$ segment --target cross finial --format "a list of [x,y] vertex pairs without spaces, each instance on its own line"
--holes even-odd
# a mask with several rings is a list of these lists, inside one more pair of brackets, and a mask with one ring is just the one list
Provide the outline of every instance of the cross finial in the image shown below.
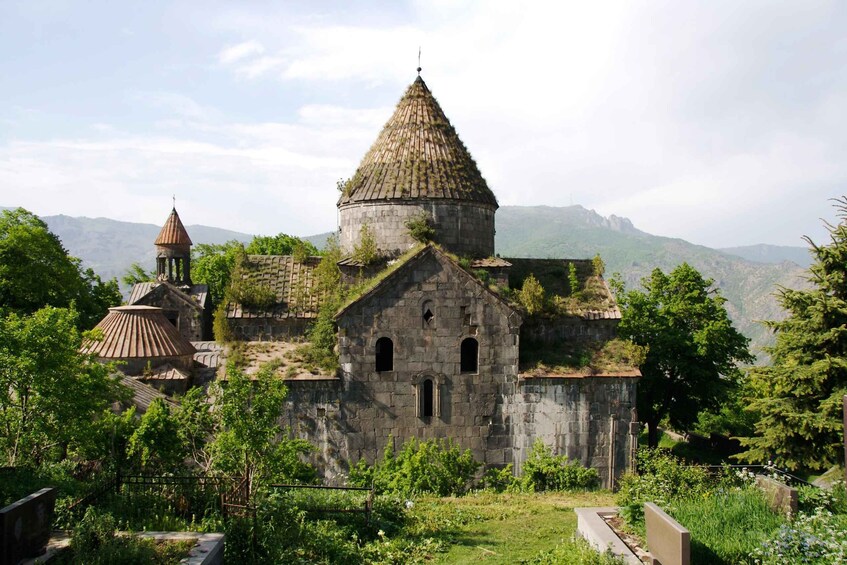
[[421,48],[419,45],[418,60],[418,65],[417,70],[418,76],[420,76],[421,68]]
[[172,195],[173,208],[175,211],[175,194]]

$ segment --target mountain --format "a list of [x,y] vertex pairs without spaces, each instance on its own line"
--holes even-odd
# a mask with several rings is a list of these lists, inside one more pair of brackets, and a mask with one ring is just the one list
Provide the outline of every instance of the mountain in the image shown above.
[[[558,207],[537,206],[533,207],[503,206],[497,212],[495,241],[498,254],[504,257],[539,257],[590,258],[599,253],[607,265],[607,277],[618,271],[630,289],[634,287],[657,266],[668,272],[682,262],[687,262],[715,281],[727,301],[727,309],[740,330],[751,338],[754,352],[761,354],[761,348],[772,340],[769,332],[756,321],[780,318],[784,315],[773,294],[778,286],[800,288],[807,285],[798,247],[755,246],[718,250],[692,244],[683,240],[656,236],[636,228],[628,219],[616,216],[604,217],[580,206]],[[153,269],[155,255],[153,243],[160,229],[158,225],[124,222],[101,218],[76,218],[59,215],[43,218],[69,251],[105,278],[121,277],[132,263],[136,262]],[[186,226],[194,243],[221,243],[233,239],[248,242],[252,235],[200,225]],[[330,233],[323,233],[305,238],[322,247]]]
[[781,263],[787,261],[795,263],[803,268],[807,268],[811,265],[812,259],[809,248],[805,247],[787,246],[779,246],[763,244],[718,249],[720,251],[741,257],[749,261],[764,263]]
[[629,288],[635,288],[656,266],[667,272],[683,262],[689,263],[705,276],[713,279],[727,300],[726,307],[737,328],[750,338],[753,353],[762,356],[762,347],[773,341],[770,333],[759,321],[783,318],[784,313],[773,294],[778,287],[802,288],[808,285],[803,268],[794,262],[784,261],[769,263],[749,260],[707,247],[695,245],[680,239],[655,236],[635,228],[629,220],[612,216],[607,218],[580,206],[557,208],[540,206],[536,207],[502,207],[497,211],[495,248],[502,257],[540,257],[591,258],[598,252],[605,262],[607,278],[618,271]]
[[[70,255],[81,258],[84,266],[93,268],[103,279],[122,278],[132,263],[138,263],[148,269],[155,268],[155,251],[153,243],[162,227],[153,224],[133,223],[101,218],[71,217],[63,215],[42,217],[51,231],[59,237]],[[251,235],[223,229],[199,225],[186,226],[194,245],[202,243],[216,244],[235,239],[239,241],[248,242],[252,239]]]

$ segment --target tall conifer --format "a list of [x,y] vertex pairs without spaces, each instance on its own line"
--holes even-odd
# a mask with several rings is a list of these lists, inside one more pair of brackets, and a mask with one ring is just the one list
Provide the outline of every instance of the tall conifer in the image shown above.
[[841,461],[843,456],[842,429],[842,396],[847,393],[847,198],[835,199],[840,223],[836,226],[828,225],[830,243],[818,247],[809,237],[803,238],[810,244],[814,262],[808,271],[812,288],[804,290],[780,289],[778,295],[781,304],[788,314],[786,320],[766,322],[776,334],[776,344],[768,350],[772,360],[771,365],[754,368],[750,373],[751,387],[754,393],[748,408],[760,414],[755,437],[743,439],[741,443],[750,449],[739,457],[750,462],[772,461],[789,469],[822,469]]

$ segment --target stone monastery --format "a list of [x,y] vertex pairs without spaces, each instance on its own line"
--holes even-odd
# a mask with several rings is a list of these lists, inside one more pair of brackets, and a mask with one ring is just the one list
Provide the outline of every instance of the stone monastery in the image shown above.
[[[339,368],[335,373],[305,368],[291,355],[318,314],[323,297],[316,289],[315,270],[323,258],[247,255],[242,278],[273,290],[274,303],[259,308],[231,301],[218,307],[250,362],[281,359],[280,378],[286,379],[289,391],[281,417],[292,433],[317,445],[316,463],[327,481],[342,481],[348,465],[364,458],[372,463],[393,440],[398,448],[407,439],[451,438],[488,466],[513,465],[517,473],[537,438],[558,453],[597,469],[607,488],[629,467],[637,436],[635,397],[639,373],[615,337],[620,311],[592,260],[500,258],[494,255],[496,199],[462,141],[423,80],[418,75],[342,192],[338,201],[340,246],[347,257],[338,262],[342,283],[360,290],[335,313]],[[128,306],[114,308],[101,323],[105,338],[86,346],[102,358],[124,360],[125,379],[142,402],[226,377],[221,359],[230,347],[210,342],[212,308],[206,286],[191,283],[191,240],[174,209],[156,241],[158,281],[134,286]],[[552,306],[530,314],[516,297],[529,275],[540,281]],[[366,264],[353,253],[364,237],[375,241],[380,261]],[[419,243],[411,234],[414,222],[425,222],[435,243]]]

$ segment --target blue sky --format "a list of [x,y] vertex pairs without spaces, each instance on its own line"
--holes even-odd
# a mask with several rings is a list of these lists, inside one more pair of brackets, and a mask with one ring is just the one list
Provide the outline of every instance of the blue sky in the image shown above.
[[443,2],[84,2],[4,0],[0,10],[0,206],[23,206],[43,215],[62,213],[161,224],[175,193],[182,220],[255,233],[313,234],[335,228],[336,181],[351,175],[415,73],[418,46],[422,46],[422,74],[476,160],[502,205],[583,205],[605,215],[627,216],[642,230],[713,246],[765,243],[800,245],[803,233],[822,240],[821,218],[835,219],[828,199],[847,192],[847,4],[840,2]]

